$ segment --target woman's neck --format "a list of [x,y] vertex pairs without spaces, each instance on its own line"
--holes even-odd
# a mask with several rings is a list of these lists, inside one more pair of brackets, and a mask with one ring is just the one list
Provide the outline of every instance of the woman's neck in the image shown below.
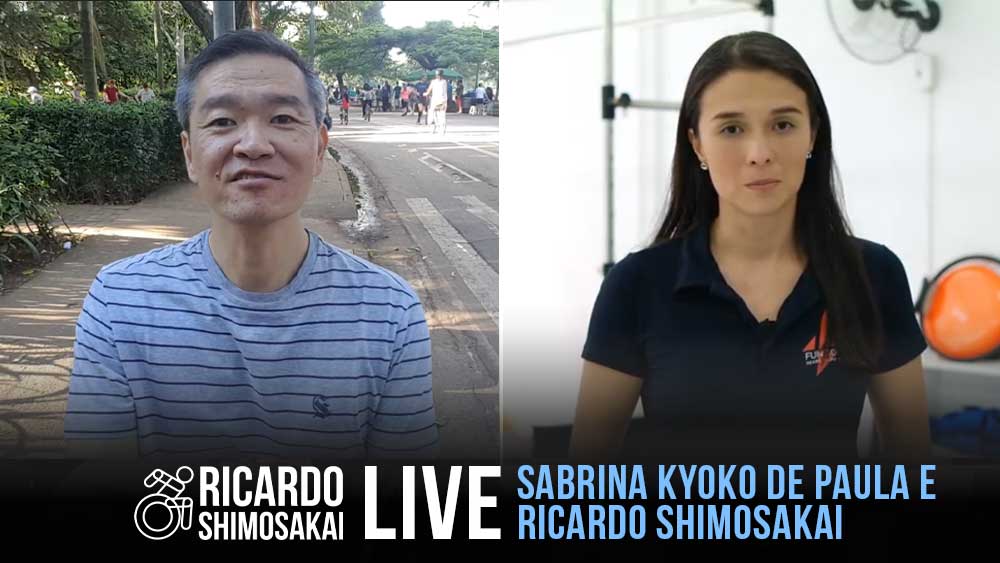
[[797,244],[795,234],[795,210],[793,205],[789,212],[784,211],[768,216],[749,216],[721,206],[719,215],[712,224],[710,230],[710,249],[716,260],[736,263],[766,265],[792,261],[804,263],[804,255]]

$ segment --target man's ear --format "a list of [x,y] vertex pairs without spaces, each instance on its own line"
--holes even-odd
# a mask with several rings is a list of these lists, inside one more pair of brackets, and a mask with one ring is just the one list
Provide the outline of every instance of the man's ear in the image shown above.
[[192,150],[188,133],[186,130],[181,132],[180,138],[181,138],[182,149],[186,163],[187,174],[191,182],[197,184],[198,182],[197,176],[195,173],[192,158]]
[[695,132],[692,127],[687,130],[688,139],[693,149],[697,156],[700,161],[704,162],[705,160],[701,152],[701,144],[700,140]]
[[316,162],[314,169],[314,177],[320,174],[322,170],[324,158],[325,158],[329,141],[329,134],[325,126],[319,126],[319,133],[318,152]]

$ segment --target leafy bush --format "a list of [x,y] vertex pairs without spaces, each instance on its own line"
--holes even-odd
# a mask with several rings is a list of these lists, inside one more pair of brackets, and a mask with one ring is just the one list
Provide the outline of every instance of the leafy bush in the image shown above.
[[[60,154],[55,164],[63,181],[55,184],[52,195],[55,200],[70,203],[118,204],[137,202],[165,182],[183,178],[184,163],[179,141],[180,127],[169,102],[103,104],[99,103],[78,104],[64,101],[48,101],[42,105],[32,106],[20,100],[0,100],[0,113],[8,113],[14,120],[23,120],[26,135],[37,135]],[[0,176],[9,168],[23,168],[19,162],[0,160]]]
[[0,111],[0,274],[4,271],[7,264],[13,262],[13,257],[28,250],[37,257],[39,243],[51,243],[55,238],[50,222],[55,213],[51,200],[53,187],[62,182],[56,164],[60,158],[59,152],[51,147],[51,136],[44,130],[30,130],[28,118],[10,116]]

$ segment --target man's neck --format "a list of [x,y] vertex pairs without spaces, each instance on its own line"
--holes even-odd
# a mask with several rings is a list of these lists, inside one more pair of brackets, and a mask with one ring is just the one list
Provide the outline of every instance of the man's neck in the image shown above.
[[217,220],[213,222],[208,242],[212,255],[227,278],[240,289],[251,292],[274,292],[285,286],[294,278],[308,251],[309,238],[297,213],[277,222],[263,226],[259,225],[243,226]]

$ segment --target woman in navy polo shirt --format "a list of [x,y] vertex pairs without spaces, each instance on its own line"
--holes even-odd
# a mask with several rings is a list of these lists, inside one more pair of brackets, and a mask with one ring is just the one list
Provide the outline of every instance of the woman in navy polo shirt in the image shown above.
[[763,461],[786,455],[857,456],[857,430],[866,394],[870,399],[883,452],[891,456],[924,457],[929,451],[928,418],[920,354],[926,346],[914,314],[907,278],[900,260],[885,246],[853,237],[838,203],[829,115],[817,83],[800,54],[785,41],[767,33],[751,32],[725,37],[708,48],[691,72],[680,111],[669,203],[665,220],[650,248],[630,254],[608,273],[596,302],[583,355],[585,361],[571,448],[576,455],[607,455],[620,449],[638,398],[642,398],[646,422],[655,429],[643,442],[643,452],[660,445],[664,451],[760,456]]

